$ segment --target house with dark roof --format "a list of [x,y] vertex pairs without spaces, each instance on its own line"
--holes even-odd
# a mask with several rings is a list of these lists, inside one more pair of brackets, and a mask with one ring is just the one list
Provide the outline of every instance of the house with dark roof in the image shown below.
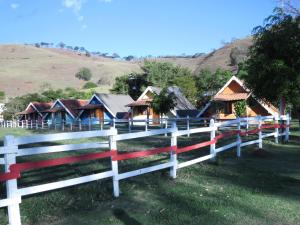
[[95,93],[88,102],[87,104],[78,108],[80,111],[78,117],[83,123],[89,123],[90,120],[94,124],[101,122],[99,121],[109,120],[114,118],[119,119],[127,119],[129,116],[129,109],[126,105],[132,102],[134,100],[128,95],[107,94],[99,93]]
[[[157,120],[159,119],[159,115],[155,113],[151,107],[151,103],[155,94],[159,94],[161,92],[162,88],[152,86],[148,86],[146,89],[137,100],[130,103],[130,104],[126,105],[131,108],[131,114],[133,119],[141,120],[150,119]],[[170,118],[175,117],[185,117],[189,116],[196,117],[199,113],[195,107],[183,94],[179,87],[175,86],[171,86],[166,90],[170,93],[174,93],[176,101],[176,105],[174,109],[170,110],[170,112],[163,116]]]
[[18,120],[36,120],[41,121],[45,115],[45,110],[47,110],[51,108],[52,104],[51,102],[43,103],[45,102],[30,102],[24,111],[20,112],[16,114],[18,116]]
[[255,98],[255,96],[248,90],[243,81],[234,76],[232,76],[230,80],[221,88],[205,106],[201,111],[198,116],[201,117],[213,117],[217,119],[222,120],[236,119],[234,107],[235,102],[242,101],[242,100],[246,101],[246,116],[250,117],[259,115],[264,116],[273,115],[278,114],[278,109],[270,103],[263,102]]
[[88,102],[87,100],[67,99],[58,99],[52,104],[51,108],[43,111],[45,114],[44,119],[48,121],[48,124],[52,124],[56,123],[57,124],[61,124],[63,121],[67,124],[74,123],[76,120],[78,116],[80,111],[79,108],[87,104]]

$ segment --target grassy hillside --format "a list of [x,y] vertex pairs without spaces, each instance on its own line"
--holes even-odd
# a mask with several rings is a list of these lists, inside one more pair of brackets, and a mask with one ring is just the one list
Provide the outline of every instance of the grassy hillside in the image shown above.
[[[79,88],[83,86],[83,82],[73,77],[80,67],[86,67],[90,68],[93,74],[92,81],[97,82],[100,78],[104,81],[103,85],[98,89],[108,91],[114,81],[115,77],[135,71],[138,72],[143,61],[138,61],[130,62],[117,60],[101,57],[89,57],[65,50],[57,49],[37,48],[32,46],[18,45],[0,45],[0,90],[4,90],[8,97],[21,95],[26,93],[39,91],[41,85],[45,83],[51,84],[53,88],[57,88],[74,87]],[[186,58],[174,57],[151,59],[157,61],[164,61],[171,62],[175,64],[190,68],[193,72],[197,73],[202,69],[207,68],[213,70],[220,68],[231,70],[235,67],[230,65],[230,54],[234,48],[247,49],[251,44],[251,38],[247,38],[238,40],[208,54],[195,58]]]
[[53,88],[78,87],[82,86],[83,82],[74,77],[75,74],[81,66],[90,68],[93,74],[92,80],[96,82],[101,78],[111,85],[113,82],[115,77],[133,71],[140,71],[140,66],[136,63],[120,61],[116,61],[111,59],[96,57],[87,57],[84,55],[81,56],[74,53],[67,52],[63,50],[53,49],[37,48],[32,46],[16,45],[2,45],[0,48],[0,90],[4,90],[8,96],[15,96],[30,92],[38,91],[41,85],[47,82],[52,85]]

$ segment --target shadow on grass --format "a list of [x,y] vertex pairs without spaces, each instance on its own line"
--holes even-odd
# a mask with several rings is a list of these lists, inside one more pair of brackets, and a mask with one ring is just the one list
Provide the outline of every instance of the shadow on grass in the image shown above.
[[142,225],[142,224],[132,217],[128,215],[128,214],[125,210],[120,208],[117,208],[113,210],[113,215],[118,219],[123,222],[124,225]]

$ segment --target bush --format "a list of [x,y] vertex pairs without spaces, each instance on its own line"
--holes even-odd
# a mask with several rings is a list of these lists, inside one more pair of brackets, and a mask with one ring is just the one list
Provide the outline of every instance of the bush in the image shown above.
[[84,84],[83,89],[89,89],[97,87],[97,84],[93,82],[88,82]]
[[91,79],[92,75],[92,74],[89,68],[83,67],[84,68],[80,68],[78,72],[75,75],[75,77],[81,80],[89,81]]

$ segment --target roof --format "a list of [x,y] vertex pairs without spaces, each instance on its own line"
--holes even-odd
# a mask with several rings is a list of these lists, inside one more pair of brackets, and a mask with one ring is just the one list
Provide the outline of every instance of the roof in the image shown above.
[[47,109],[50,109],[53,103],[51,102],[45,102],[47,103],[43,102],[32,102],[32,104],[39,112],[43,111]]
[[216,101],[231,101],[246,100],[250,95],[250,93],[235,93],[233,94],[220,94],[214,97],[213,100]]
[[[174,109],[175,111],[180,110],[196,110],[195,106],[184,96],[180,88],[176,86],[171,86],[167,88],[169,94],[170,93],[174,93],[174,94],[176,98],[176,105]],[[153,86],[148,86],[146,89],[138,99],[138,101],[142,100],[142,99],[147,93],[149,91],[153,93],[158,94],[161,92],[162,88],[157,87]]]
[[16,113],[16,115],[23,115],[30,114],[36,112],[32,107],[29,107],[29,108],[21,112]]
[[102,103],[107,110],[115,117],[116,117],[118,113],[127,112],[128,112],[129,108],[125,106],[133,102],[133,99],[128,95],[121,95],[111,94],[95,93],[95,95]]
[[63,105],[66,109],[66,111],[69,111],[72,115],[73,117],[74,115],[74,118],[78,116],[79,112],[78,108],[83,106],[89,103],[88,102],[87,100],[68,99],[59,99],[59,100]]
[[151,100],[146,100],[148,101],[144,100],[139,100],[135,101],[125,106],[128,106],[126,107],[141,106],[150,106],[151,102]]

